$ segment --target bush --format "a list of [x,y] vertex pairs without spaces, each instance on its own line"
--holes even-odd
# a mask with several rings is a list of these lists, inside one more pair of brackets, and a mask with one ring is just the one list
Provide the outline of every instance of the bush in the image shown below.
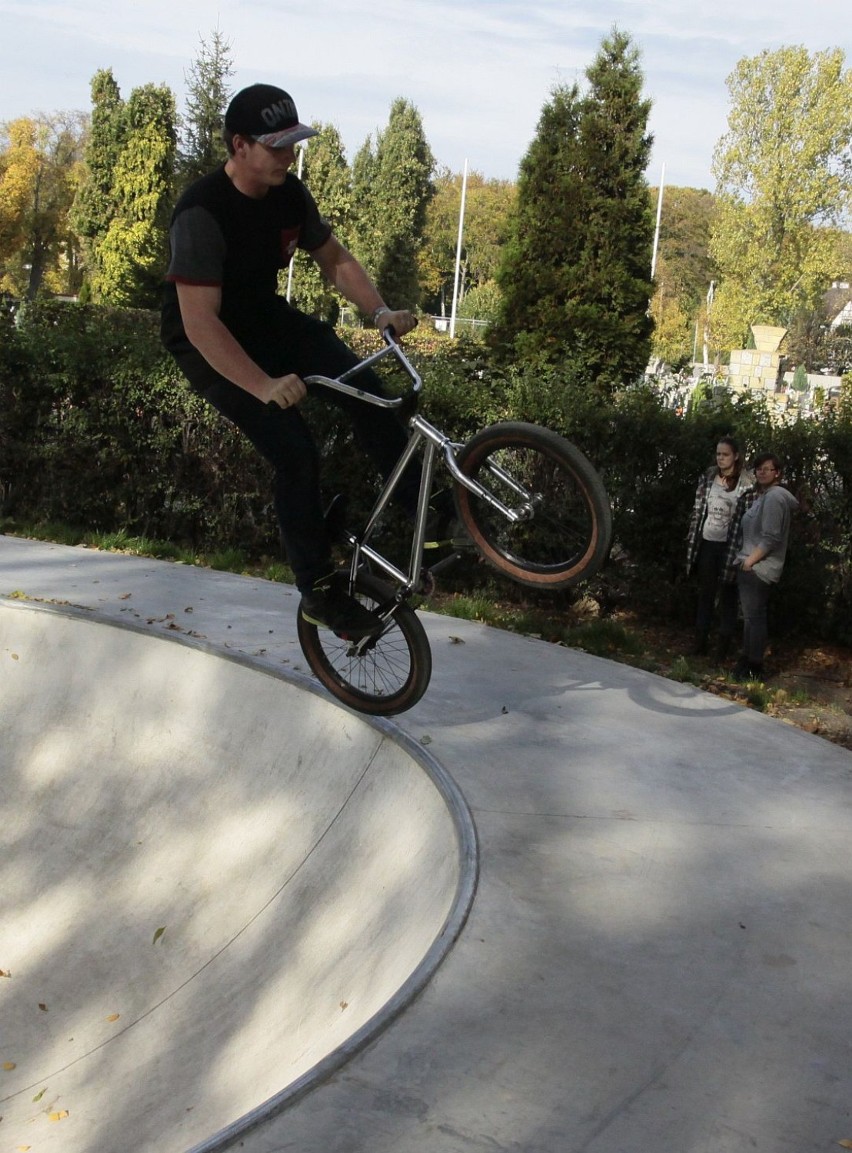
[[24,306],[13,321],[3,324],[0,357],[0,395],[3,453],[0,462],[0,513],[9,518],[55,520],[103,532],[123,529],[131,534],[181,540],[201,549],[245,531],[253,549],[275,547],[269,512],[271,501],[265,465],[247,452],[240,438],[185,387],[174,365],[159,343],[155,313],[68,304],[42,303]]
[[[605,609],[621,603],[685,623],[692,619],[694,590],[684,573],[686,533],[698,475],[713,462],[715,442],[726,433],[737,437],[749,453],[772,450],[787,462],[787,482],[801,501],[784,577],[773,599],[776,635],[793,630],[852,644],[852,406],[841,406],[823,419],[773,426],[765,405],[746,396],[693,406],[684,418],[645,382],[609,396],[588,387],[571,365],[493,367],[483,344],[419,330],[405,341],[412,360],[426,378],[422,412],[457,442],[496,420],[517,419],[547,425],[574,441],[599,469],[614,507],[614,559],[592,586]],[[278,553],[269,469],[244,439],[188,389],[158,339],[156,314],[49,302],[0,311],[0,514],[8,521],[62,521],[89,530],[158,538],[206,552],[234,549],[256,558]],[[334,408],[311,399],[304,407],[321,448],[328,497],[339,490],[349,495],[353,517],[364,516],[379,482]],[[381,340],[374,331],[354,329],[344,335],[359,355],[377,350]],[[486,569],[471,565],[459,579],[481,585]]]

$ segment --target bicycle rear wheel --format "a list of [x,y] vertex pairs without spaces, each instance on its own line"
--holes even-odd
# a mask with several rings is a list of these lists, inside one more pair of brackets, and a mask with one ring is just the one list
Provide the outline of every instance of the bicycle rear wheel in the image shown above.
[[[410,606],[402,604],[396,608],[385,632],[361,642],[346,641],[330,631],[309,623],[299,613],[297,624],[298,638],[304,654],[314,674],[334,696],[349,707],[371,715],[391,716],[406,711],[419,701],[428,686],[431,675],[431,651],[423,626]],[[358,576],[354,593],[372,611],[393,598],[393,587],[369,574],[363,573]]]
[[519,584],[548,591],[566,588],[594,575],[604,562],[611,542],[611,510],[603,484],[589,461],[574,445],[550,430],[522,422],[506,422],[483,429],[461,449],[456,460],[462,472],[480,483],[507,508],[521,513],[523,518],[515,523],[458,483],[454,489],[458,516],[478,551],[495,569]]

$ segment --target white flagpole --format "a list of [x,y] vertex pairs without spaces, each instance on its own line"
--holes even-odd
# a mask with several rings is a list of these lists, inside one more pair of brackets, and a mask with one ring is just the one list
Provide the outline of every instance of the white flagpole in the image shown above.
[[709,368],[708,359],[709,323],[711,310],[713,305],[715,294],[715,281],[711,280],[706,299],[707,307],[705,320],[703,350],[703,360],[705,371]]
[[651,279],[655,276],[660,230],[665,174],[665,164],[663,163],[662,167],[657,209],[655,234],[654,239],[651,272]]
[[450,331],[451,338],[455,337],[455,327],[458,302],[460,269],[466,194],[468,167],[468,161],[466,158],[464,164],[461,198],[456,256],[454,289],[451,314]]
[[[294,257],[291,257],[288,269],[288,276],[286,298],[287,302],[290,302],[292,289],[294,265]],[[301,179],[302,175],[304,158],[306,149],[306,144],[302,142],[298,151],[297,176]]]

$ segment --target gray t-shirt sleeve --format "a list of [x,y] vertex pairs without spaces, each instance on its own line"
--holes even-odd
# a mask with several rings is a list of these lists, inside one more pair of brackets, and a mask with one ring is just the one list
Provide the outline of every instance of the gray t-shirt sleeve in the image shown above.
[[205,208],[196,205],[180,213],[173,222],[170,231],[171,258],[166,277],[167,281],[191,284],[217,286],[222,285],[226,245],[224,237],[213,215]]

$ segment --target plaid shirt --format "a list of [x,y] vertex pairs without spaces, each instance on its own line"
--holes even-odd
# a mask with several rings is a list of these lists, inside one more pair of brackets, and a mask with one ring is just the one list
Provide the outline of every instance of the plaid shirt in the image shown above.
[[[687,574],[691,573],[696,560],[702,537],[702,532],[707,513],[709,491],[718,474],[718,469],[712,465],[700,478],[696,490],[694,504],[687,537],[687,559],[686,566]],[[721,580],[726,583],[732,583],[736,578],[736,569],[733,563],[736,557],[740,542],[742,517],[747,508],[751,505],[758,494],[756,485],[752,484],[742,492],[738,500],[729,530],[725,562]],[[750,479],[750,474],[742,473],[745,478]]]

